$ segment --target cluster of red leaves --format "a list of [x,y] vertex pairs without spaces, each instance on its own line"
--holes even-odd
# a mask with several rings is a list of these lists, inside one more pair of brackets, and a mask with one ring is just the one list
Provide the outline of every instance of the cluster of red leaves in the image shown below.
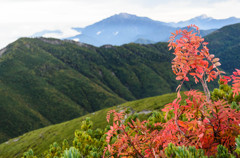
[[233,81],[232,87],[233,91],[234,95],[233,93],[233,97],[236,95],[238,95],[240,91],[240,70],[236,69],[236,71],[232,73],[234,74],[231,76]]
[[[204,42],[204,38],[197,36],[199,33],[199,29],[198,27],[194,25],[190,25],[187,30],[176,30],[176,32],[171,35],[169,42],[169,50],[174,49],[174,53],[173,53],[176,57],[174,58],[172,62],[172,66],[173,72],[177,75],[176,80],[189,81],[188,74],[194,78],[196,83],[205,78],[206,76],[206,81],[210,82],[217,78],[217,77],[221,72],[216,67],[221,65],[219,62],[219,58],[214,58],[214,54],[209,54],[209,50],[207,47],[208,42]],[[198,31],[194,33],[194,28]],[[177,40],[176,37],[180,37]]]
[[[146,121],[141,122],[138,120],[124,125],[124,118],[123,113],[118,113],[114,110],[109,112],[106,119],[109,121],[111,113],[114,113],[113,125],[107,133],[107,141],[108,145],[105,150],[109,152],[111,156],[120,157],[165,157],[163,152],[169,143],[172,143],[176,145],[194,146],[205,150],[208,155],[214,155],[219,144],[223,145],[229,149],[229,151],[233,151],[235,147],[235,139],[240,133],[240,113],[230,107],[230,106],[226,101],[222,100],[214,101],[210,100],[210,94],[206,82],[209,82],[217,78],[217,76],[224,72],[218,70],[217,66],[220,66],[219,59],[214,57],[214,55],[210,55],[207,47],[207,43],[192,30],[188,31],[192,27],[199,31],[198,27],[194,25],[190,25],[187,30],[179,30],[171,34],[169,48],[174,50],[174,54],[177,56],[173,59],[172,66],[173,72],[177,75],[176,79],[183,81],[177,88],[178,92],[177,98],[173,102],[169,104],[162,110],[167,118],[169,112],[174,112],[174,117],[169,120],[165,123],[158,123],[154,125],[163,127],[160,131],[147,129]],[[204,89],[204,93],[194,90],[193,90],[184,93],[187,97],[184,105],[180,104],[181,100],[180,89],[183,82],[188,80],[187,74],[194,77],[196,83],[200,81]],[[240,92],[240,70],[236,70],[231,77],[224,77],[220,79],[225,84],[232,79],[233,81],[233,90],[234,96]],[[178,35],[182,36],[178,39],[175,39]]]
[[104,158],[107,150],[108,151],[112,157],[134,157],[132,158],[139,157],[141,158],[146,157],[156,157],[160,154],[155,140],[156,136],[160,135],[159,131],[155,130],[151,131],[147,128],[146,124],[147,120],[142,122],[137,119],[136,121],[128,122],[127,125],[124,125],[124,116],[122,112],[118,113],[114,110],[112,110],[108,112],[107,116],[107,120],[109,123],[110,114],[113,113],[113,124],[110,128],[110,130],[105,134],[107,134],[106,141],[108,144],[106,148],[105,147]]
[[238,95],[240,91],[240,70],[238,69],[237,68],[235,72],[232,73],[234,74],[230,76],[232,77],[225,76],[219,80],[221,81],[219,82],[223,82],[223,84],[226,84],[232,80],[233,98],[235,95]]
[[[234,148],[235,144],[235,139],[240,133],[240,125],[239,127],[240,119],[240,114],[233,109],[232,110],[230,106],[225,100],[221,100],[214,102],[210,101],[209,103],[206,99],[206,96],[201,92],[194,90],[189,91],[184,93],[187,97],[186,101],[186,105],[179,105],[177,112],[176,117],[170,120],[163,125],[163,129],[161,133],[167,138],[163,143],[163,147],[166,147],[168,143],[173,143],[177,145],[193,146],[204,149],[210,156],[216,151],[217,145],[222,144],[230,150]],[[174,109],[174,102],[167,105],[163,110],[166,113]],[[179,120],[180,117],[183,120]],[[171,133],[168,132],[171,131]]]
[[231,77],[227,76],[222,76],[224,77],[220,78],[220,83],[225,84],[225,85],[229,82],[231,81]]
[[[177,116],[177,119],[173,118],[164,123],[156,123],[155,126],[160,126],[164,128],[161,131],[148,129],[146,125],[147,120],[142,122],[138,120],[132,122],[124,125],[124,113],[118,113],[113,110],[108,113],[107,117],[110,118],[110,113],[114,113],[113,125],[112,125],[107,133],[106,141],[109,145],[105,148],[105,152],[108,151],[112,157],[165,157],[164,150],[168,145],[170,143],[181,146],[194,146],[205,150],[208,155],[215,155],[218,144],[222,144],[230,150],[235,149],[235,138],[240,134],[240,114],[233,109],[231,109],[229,104],[225,101],[221,100],[214,102],[207,102],[204,94],[195,90],[184,92],[187,97],[186,101],[186,105],[179,105]],[[166,113],[165,118],[170,110],[174,110],[173,104],[177,103],[169,103],[162,111]]]

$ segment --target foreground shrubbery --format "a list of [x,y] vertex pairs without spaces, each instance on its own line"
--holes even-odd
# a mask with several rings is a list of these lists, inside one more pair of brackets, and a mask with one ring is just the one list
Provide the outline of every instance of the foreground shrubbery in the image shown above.
[[[82,121],[81,129],[75,131],[75,137],[73,141],[71,146],[70,146],[68,141],[64,140],[61,145],[55,142],[51,144],[49,150],[42,153],[42,156],[48,158],[62,158],[60,157],[69,158],[76,158],[80,157],[91,158],[100,158],[103,154],[104,146],[106,146],[106,142],[105,139],[106,135],[104,134],[107,130],[106,128],[105,130],[99,129],[93,130],[92,127],[93,123],[90,120],[90,118],[86,118],[86,120]],[[30,148],[30,150],[24,153],[23,156],[25,158],[35,158],[33,151]]]
[[[92,124],[89,119],[84,121],[80,131],[76,131],[73,146],[69,148],[66,142],[60,147],[55,143],[50,146],[50,150],[44,154],[47,157],[125,157],[137,157],[141,158],[146,157],[195,157],[199,158],[208,157],[219,157],[224,158],[240,156],[240,125],[240,119],[239,106],[240,96],[238,95],[240,91],[240,70],[236,70],[230,77],[225,76],[221,76],[224,72],[220,71],[217,67],[221,65],[218,58],[215,58],[213,54],[209,54],[207,44],[204,39],[196,35],[190,27],[194,27],[198,32],[198,27],[192,25],[186,30],[179,30],[171,34],[169,48],[174,50],[175,59],[173,59],[172,66],[173,72],[177,75],[176,79],[182,81],[177,90],[177,97],[173,102],[169,104],[160,112],[154,112],[146,121],[140,121],[135,115],[129,116],[124,112],[118,112],[114,110],[109,111],[107,118],[107,122],[112,122],[111,126],[106,128],[105,131],[99,129],[95,130],[91,130]],[[189,81],[189,76],[193,77],[196,83],[200,82],[203,88],[203,92],[195,90],[185,91],[186,99],[183,100],[180,92],[183,82]],[[211,95],[206,83],[218,78],[220,78],[219,82],[220,86],[219,89],[214,89]],[[33,151],[31,150],[23,154],[26,157],[33,157]],[[227,84],[232,80],[232,87]],[[111,114],[113,114],[113,120],[111,121]],[[176,39],[177,35],[181,37]]]
[[[106,138],[107,135],[103,133],[108,131],[110,127],[106,127],[105,130],[98,129],[94,130],[91,129],[93,125],[88,117],[82,124],[81,130],[77,130],[75,133],[75,138],[71,146],[69,144],[67,140],[64,140],[61,145],[60,145],[55,142],[49,146],[49,150],[44,152],[40,157],[55,158],[80,158],[85,157],[94,158],[98,158],[102,157],[105,147],[107,147]],[[173,157],[177,158],[182,157],[193,157],[202,158],[207,157],[206,152],[202,149],[198,149],[194,146],[184,147],[186,146],[177,146],[171,143],[158,155],[161,157]],[[134,140],[136,134],[138,134],[142,131],[137,131],[139,122],[141,124],[139,120],[137,115],[132,115],[127,118],[123,124],[127,132],[132,132],[131,138],[131,140]],[[151,115],[148,120],[144,121],[143,126],[150,131],[158,130],[160,134],[161,128],[154,126],[154,124],[161,122],[165,122],[162,113],[155,111]],[[234,151],[230,154],[227,148],[221,145],[217,146],[217,151],[214,156],[223,158],[230,157],[235,157],[235,155],[240,155],[240,135],[236,140],[237,145]],[[37,156],[34,156],[33,150],[31,149],[23,154],[23,158],[37,158]],[[137,157],[137,154],[128,149],[127,157]],[[116,152],[115,154],[111,154],[114,157],[123,157],[123,151],[118,150],[116,151],[120,151],[120,155]],[[111,138],[112,143],[116,143],[118,138],[119,134]],[[154,157],[146,154],[146,151],[143,151],[140,153],[145,154],[145,157]],[[110,157],[109,151],[106,150],[105,157]],[[133,148],[129,143],[131,142],[126,142],[129,148]],[[147,145],[146,141],[150,141],[151,140],[145,140],[145,145],[143,142],[142,146]],[[93,139],[94,140],[99,143],[93,143]],[[139,141],[144,141],[143,139]],[[135,133],[133,131],[134,129]]]
[[[192,145],[197,149],[201,149],[200,155],[194,157],[202,157],[204,152],[206,156],[218,156],[222,157],[234,156],[229,153],[237,154],[235,140],[240,133],[240,114],[238,108],[239,97],[237,96],[240,90],[240,70],[237,69],[230,77],[221,76],[224,72],[220,71],[217,67],[221,65],[218,58],[215,58],[213,54],[209,54],[209,51],[203,38],[199,37],[190,28],[194,26],[197,32],[199,28],[193,25],[186,30],[178,30],[171,35],[169,45],[170,49],[174,49],[175,58],[173,59],[172,66],[173,72],[177,75],[176,79],[182,81],[177,90],[177,97],[173,102],[169,104],[162,110],[165,114],[166,122],[155,123],[155,126],[163,128],[160,130],[150,130],[144,126],[145,122],[136,121],[129,124],[130,129],[122,123],[123,118],[122,113],[118,113],[114,111],[114,120],[112,128],[107,133],[107,138],[108,146],[104,149],[116,157],[120,156],[145,157],[189,157],[190,155],[173,154],[167,155],[166,153],[170,143],[177,146],[182,146],[175,149],[182,149],[181,152],[188,149],[184,147],[189,147],[189,151],[193,149]],[[187,97],[184,101],[180,94],[180,90],[184,81],[189,81],[189,76],[193,77],[196,83],[201,82],[204,93],[193,89],[184,93]],[[213,92],[211,98],[207,83],[220,76],[220,89]],[[232,89],[226,84],[232,80]],[[173,113],[173,117],[168,117],[169,113]],[[112,138],[117,137],[116,141],[112,142]],[[179,39],[175,38],[180,35]]]

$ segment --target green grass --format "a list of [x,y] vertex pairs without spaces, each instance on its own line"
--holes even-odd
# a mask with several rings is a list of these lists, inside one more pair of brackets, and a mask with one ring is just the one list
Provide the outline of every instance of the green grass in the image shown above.
[[98,111],[63,123],[53,125],[26,133],[23,135],[16,138],[11,139],[7,142],[0,144],[0,158],[11,157],[18,157],[22,156],[22,153],[26,151],[30,148],[32,148],[36,154],[42,153],[49,148],[50,143],[56,142],[61,143],[66,137],[69,141],[71,145],[74,136],[74,132],[76,129],[80,129],[81,121],[85,119],[86,117],[90,117],[94,124],[94,128],[103,128],[107,125],[106,116],[107,112],[111,109],[123,109],[130,108],[136,112],[140,112],[144,110],[148,110],[152,111],[161,109],[167,104],[173,101],[176,97],[176,93],[170,93],[172,94],[167,94],[159,96],[147,98],[135,101],[128,102],[120,105]]

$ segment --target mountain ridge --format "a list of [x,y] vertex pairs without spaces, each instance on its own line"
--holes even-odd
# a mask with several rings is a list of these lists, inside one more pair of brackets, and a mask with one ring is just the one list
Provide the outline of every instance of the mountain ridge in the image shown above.
[[[145,17],[139,17],[135,15],[124,13],[119,13],[121,14],[116,14],[100,21],[81,29],[73,28],[76,30],[80,30],[81,34],[78,35],[67,39],[73,39],[75,40],[78,39],[78,41],[91,44],[96,46],[100,46],[105,44],[120,45],[127,43],[133,42],[139,38],[143,38],[146,39],[151,38],[151,40],[157,42],[162,41],[166,41],[167,39],[166,38],[168,35],[169,30],[175,30],[172,27],[167,25],[163,22],[155,21],[149,18]],[[158,36],[158,34],[160,34],[164,35],[164,37]],[[157,32],[156,27],[161,28]]]
[[[71,28],[75,31],[79,33],[74,36],[72,36],[62,39],[68,39],[75,40],[81,42],[90,44],[96,46],[100,46],[108,44],[115,45],[120,45],[128,43],[137,41],[139,39],[144,39],[144,41],[153,41],[154,43],[161,42],[167,42],[171,32],[175,32],[176,29],[183,28],[188,25],[195,24],[200,27],[202,34],[200,35],[204,36],[223,26],[228,25],[235,23],[240,22],[240,18],[232,17],[224,19],[216,19],[209,17],[206,15],[202,15],[192,18],[188,20],[176,22],[177,23],[171,22],[164,22],[151,19],[147,17],[143,17],[132,14],[124,13],[119,13],[106,18],[94,23],[82,28],[76,27]],[[54,30],[50,31],[45,30],[46,34],[48,34],[48,38],[51,32],[56,34],[58,31],[60,34],[65,31],[58,30]],[[40,32],[37,34],[44,36],[44,31]]]
[[188,25],[193,24],[197,25],[200,29],[206,30],[213,29],[218,29],[227,25],[235,24],[236,23],[240,23],[240,18],[232,17],[227,18],[223,19],[215,19],[206,15],[207,14],[202,14],[202,15],[192,18],[188,20],[182,21],[180,21],[176,23],[170,23],[169,22],[170,26],[177,27],[184,27]]
[[240,67],[240,62],[239,64],[240,58],[240,23],[236,23],[238,24],[229,25],[215,31],[206,36],[205,37],[205,41],[209,42],[208,49],[219,58],[221,59],[222,68],[229,74],[232,74],[233,70],[234,72],[236,68],[239,69]]
[[[206,15],[201,15],[185,21],[181,21],[176,23],[169,23],[153,20],[147,17],[140,17],[132,14],[124,13],[119,13],[121,14],[116,14],[100,21],[85,27],[86,28],[73,28],[78,31],[82,33],[73,37],[69,37],[69,39],[76,40],[98,46],[105,45],[103,44],[121,45],[127,43],[133,42],[140,38],[146,40],[157,42],[164,42],[168,41],[168,36],[169,38],[171,32],[173,32],[177,29],[188,26],[188,25],[195,24],[202,30],[202,36],[204,36],[223,26],[235,23],[240,22],[240,18],[231,17],[226,19],[216,19],[209,17]],[[126,38],[121,36],[122,33],[125,33]],[[120,27],[116,27],[119,25]]]

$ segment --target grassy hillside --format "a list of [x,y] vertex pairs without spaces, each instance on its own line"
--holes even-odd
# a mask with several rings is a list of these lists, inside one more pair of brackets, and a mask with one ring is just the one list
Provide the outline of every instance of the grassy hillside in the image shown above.
[[226,72],[231,73],[235,70],[235,68],[239,69],[240,67],[240,23],[232,25],[229,25],[224,27],[206,36],[205,35],[205,40],[209,42],[209,46],[210,53],[212,53],[216,55],[216,56],[220,58],[220,61],[222,65],[221,68],[225,70]]
[[0,60],[0,94],[1,98],[0,107],[0,142],[7,140],[9,138],[14,137],[25,132],[54,123],[58,123],[65,120],[69,120],[88,113],[97,110],[124,102],[125,100],[107,89],[99,85],[61,61],[39,47],[32,43],[26,44],[26,40],[22,39],[9,46],[3,55]]
[[[71,145],[74,135],[74,131],[80,128],[81,122],[83,120],[87,117],[90,117],[94,124],[94,128],[103,128],[107,125],[106,116],[107,111],[113,108],[121,110],[122,109],[130,108],[137,113],[143,116],[152,114],[150,112],[154,110],[159,110],[163,108],[163,106],[170,102],[177,97],[175,93],[170,93],[172,94],[167,94],[155,97],[152,97],[135,101],[129,102],[110,108],[101,110],[81,117],[76,119],[55,125],[51,125],[47,127],[32,131],[16,138],[14,138],[0,145],[0,158],[11,157],[18,157],[22,156],[22,153],[30,148],[32,148],[37,155],[43,152],[48,149],[50,144],[51,144],[55,141],[61,143],[65,137],[67,139]],[[148,114],[140,114],[144,111],[148,111]]]
[[38,38],[34,39],[28,38],[22,38],[11,44],[5,49],[1,51],[2,55],[0,61],[0,143],[26,132],[49,125],[65,121],[108,107],[128,101],[158,95],[175,91],[177,83],[171,69],[171,63],[172,55],[168,52],[167,43],[161,43],[150,45],[129,44],[118,47],[110,46],[96,47],[71,41],[63,41],[55,39]]

